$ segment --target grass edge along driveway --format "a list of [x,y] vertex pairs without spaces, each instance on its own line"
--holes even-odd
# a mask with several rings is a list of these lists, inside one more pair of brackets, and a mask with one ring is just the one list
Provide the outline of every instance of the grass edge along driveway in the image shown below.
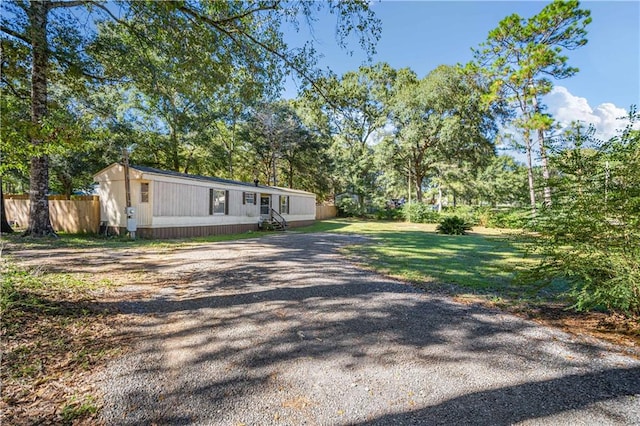
[[561,291],[556,289],[541,291],[535,286],[518,283],[515,279],[518,272],[536,266],[536,259],[526,253],[515,231],[476,227],[467,235],[442,235],[435,231],[436,224],[419,224],[403,222],[369,221],[348,219],[318,221],[315,225],[305,228],[300,232],[328,232],[361,234],[371,239],[369,244],[348,247],[344,252],[354,261],[365,267],[412,284],[429,291],[444,291],[451,295],[481,297],[497,303],[510,305],[523,303],[530,304],[560,301],[564,302]]

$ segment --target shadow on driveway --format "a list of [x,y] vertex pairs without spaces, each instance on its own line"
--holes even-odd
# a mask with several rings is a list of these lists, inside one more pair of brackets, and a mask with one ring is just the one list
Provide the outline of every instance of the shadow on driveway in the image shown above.
[[102,414],[107,424],[323,424],[455,424],[506,425],[533,419],[549,423],[640,424],[640,361],[610,351],[610,347],[586,341],[495,310],[455,303],[445,297],[432,297],[406,285],[344,263],[339,247],[364,240],[351,237],[326,234],[286,234],[255,240],[216,244],[176,251],[156,267],[168,278],[167,285],[153,296],[119,305],[120,309],[144,319],[144,325],[135,330],[144,337],[137,351],[116,362],[103,377],[106,406]]

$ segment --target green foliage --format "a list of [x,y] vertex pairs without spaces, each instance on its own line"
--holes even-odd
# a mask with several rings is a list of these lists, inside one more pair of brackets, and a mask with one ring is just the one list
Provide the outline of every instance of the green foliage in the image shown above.
[[492,209],[480,214],[484,226],[496,228],[517,229],[522,229],[529,225],[531,218],[531,210],[517,209]]
[[456,66],[439,66],[422,79],[418,79],[414,72],[409,70],[400,70],[395,82],[393,95],[389,109],[391,122],[395,130],[393,137],[386,138],[377,148],[381,159],[377,162],[386,164],[393,172],[385,170],[397,180],[401,179],[406,188],[407,179],[411,179],[411,185],[416,191],[417,201],[423,201],[422,190],[425,179],[434,178],[444,181],[444,169],[447,165],[456,170],[461,169],[460,164],[465,163],[471,171],[487,161],[494,153],[493,138],[496,129],[492,110],[480,101],[482,95],[486,90],[475,76]]
[[[536,134],[543,172],[546,204],[550,203],[550,198],[548,182],[549,174],[546,152],[545,132],[550,129],[553,119],[542,113],[540,98],[551,91],[553,87],[552,78],[557,80],[573,76],[579,69],[568,65],[567,50],[573,50],[586,44],[586,27],[591,21],[589,10],[581,9],[578,0],[556,0],[546,6],[536,15],[528,19],[513,14],[500,21],[498,27],[490,31],[487,40],[475,54],[475,64],[471,64],[470,68],[486,75],[490,83],[491,91],[485,99],[489,102],[495,102],[512,111],[512,123],[520,130],[522,142],[518,142],[518,148],[523,148],[527,154],[529,173],[532,169],[531,155],[533,148],[530,136]],[[535,186],[532,178],[529,186],[531,207],[535,208]]]
[[467,223],[465,219],[457,216],[449,216],[445,217],[441,220],[436,228],[437,232],[444,234],[455,235],[465,235],[468,230],[471,230],[471,226]]
[[61,413],[62,421],[66,424],[73,424],[74,420],[85,418],[95,414],[98,410],[97,402],[94,397],[90,396],[80,397],[73,396],[69,400],[63,407]]
[[442,211],[441,216],[442,218],[456,216],[462,219],[471,226],[475,225],[479,225],[480,220],[479,218],[480,210],[474,206],[463,205],[461,206],[451,207],[447,207]]
[[336,205],[338,209],[338,216],[343,217],[364,217],[366,213],[365,209],[354,199],[350,197],[342,197]]
[[480,200],[493,206],[500,205],[507,205],[528,203],[527,180],[527,172],[526,167],[516,162],[513,157],[506,155],[499,155],[492,158],[489,164],[478,173],[473,185],[477,192],[477,195]]
[[[397,71],[384,62],[370,66],[362,66],[356,71],[350,71],[339,77],[334,76],[318,79],[313,88],[306,91],[304,95],[304,103],[312,111],[317,121],[322,121],[326,132],[332,137],[332,145],[329,150],[333,166],[333,174],[332,179],[337,193],[347,190],[367,199],[374,192],[377,172],[373,156],[374,152],[370,141],[382,132],[387,122],[391,93],[391,87],[396,78]],[[322,93],[314,89],[321,88]]]
[[397,208],[380,208],[375,211],[375,218],[378,220],[392,220],[394,221],[404,219],[404,212],[402,207]]
[[438,212],[434,210],[432,205],[427,204],[423,203],[409,203],[404,206],[402,211],[405,220],[409,222],[418,223],[436,223],[440,220],[440,216]]
[[577,309],[584,310],[599,308],[630,314],[640,314],[640,132],[632,127],[638,120],[638,114],[632,109],[629,125],[622,135],[600,145],[593,138],[593,130],[585,132],[581,126],[574,127],[564,138],[564,146],[570,146],[558,152],[551,160],[557,171],[557,178],[553,180],[554,202],[552,207],[541,211],[533,224],[533,229],[539,236],[532,243],[532,247],[543,256],[543,264],[525,278],[547,283],[558,277],[565,279],[572,288],[571,293]]
[[247,119],[241,123],[237,138],[242,140],[248,162],[252,164],[259,180],[264,183],[290,187],[314,192],[321,200],[329,191],[329,184],[327,175],[328,161],[327,147],[321,136],[307,128],[291,103],[286,101],[265,103],[251,110]]

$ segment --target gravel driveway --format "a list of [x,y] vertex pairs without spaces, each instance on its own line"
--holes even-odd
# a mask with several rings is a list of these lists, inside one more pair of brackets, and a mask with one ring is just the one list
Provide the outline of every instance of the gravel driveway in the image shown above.
[[485,425],[531,424],[640,425],[640,360],[618,353],[613,346],[580,338],[496,310],[456,303],[447,298],[428,295],[403,284],[348,264],[336,249],[361,238],[341,235],[284,233],[251,240],[210,244],[178,250],[145,261],[156,261],[156,272],[167,279],[167,286],[145,298],[132,300],[120,308],[137,316],[131,329],[143,337],[135,350],[111,364],[98,381],[106,400],[101,420],[114,425],[166,424],[229,425],[368,425],[466,424]]

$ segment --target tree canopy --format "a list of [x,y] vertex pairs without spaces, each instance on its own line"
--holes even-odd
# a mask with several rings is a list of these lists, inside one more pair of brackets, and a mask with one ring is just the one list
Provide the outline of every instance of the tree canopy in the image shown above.
[[[132,101],[128,109],[134,108],[144,113],[152,138],[164,148],[164,161],[175,169],[182,167],[188,169],[189,148],[202,148],[204,127],[215,115],[216,109],[211,107],[218,95],[232,89],[237,93],[267,96],[273,94],[287,73],[297,73],[314,86],[317,75],[313,43],[291,48],[284,39],[282,26],[286,23],[296,26],[303,22],[310,23],[314,14],[323,9],[336,16],[338,37],[342,44],[350,34],[359,34],[361,46],[372,54],[381,26],[366,1],[330,1],[321,3],[265,1],[241,1],[155,2],[121,1],[114,3],[95,1],[62,1],[44,0],[36,2],[7,1],[2,3],[3,14],[12,17],[2,22],[3,51],[16,55],[6,57],[14,68],[21,61],[30,74],[30,81],[21,88],[29,91],[30,128],[28,134],[30,150],[30,207],[28,235],[54,235],[49,218],[47,196],[49,189],[50,155],[60,144],[59,132],[53,128],[61,122],[52,119],[51,92],[54,82],[77,89],[89,84],[92,90],[100,83],[113,83]],[[78,30],[78,19],[94,22],[96,29],[86,27],[84,33]],[[3,90],[13,87],[3,78]],[[71,103],[63,106],[68,112],[76,107]],[[60,81],[53,78],[58,74],[63,77]],[[126,112],[120,117],[132,119]],[[18,145],[17,138],[8,143]]]
[[531,133],[536,132],[544,182],[544,198],[546,206],[551,204],[551,194],[548,182],[550,176],[546,151],[545,132],[551,127],[552,118],[544,114],[540,98],[554,87],[552,79],[563,79],[573,76],[579,69],[569,66],[566,51],[576,49],[586,44],[586,26],[591,22],[590,11],[581,8],[577,0],[566,1],[555,0],[543,8],[538,14],[528,19],[513,14],[503,19],[496,28],[490,31],[487,40],[476,51],[474,68],[482,70],[489,78],[494,98],[504,99],[516,113],[514,123],[521,131],[529,169],[530,204],[534,211],[536,204],[532,166],[532,150]]

